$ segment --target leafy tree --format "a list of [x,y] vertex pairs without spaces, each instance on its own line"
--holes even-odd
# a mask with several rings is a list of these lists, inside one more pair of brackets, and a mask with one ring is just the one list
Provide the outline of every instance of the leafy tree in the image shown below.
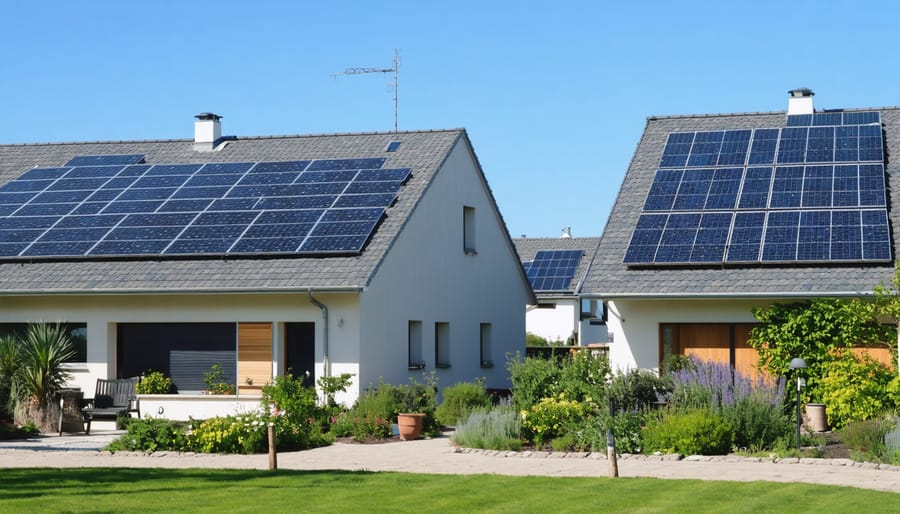
[[[821,380],[831,364],[840,358],[841,350],[857,345],[877,345],[896,340],[896,326],[879,323],[879,316],[889,304],[889,295],[885,294],[877,301],[854,299],[817,298],[809,301],[789,304],[774,304],[765,308],[757,308],[752,311],[760,324],[753,329],[748,343],[759,353],[759,366],[773,376],[782,376],[788,374],[790,361],[794,358],[801,357],[806,361],[808,367],[804,373],[808,384],[803,391],[804,401],[821,401]],[[900,313],[900,296],[895,299]]]
[[20,361],[12,380],[11,395],[16,406],[15,410],[16,422],[22,424],[32,422],[45,432],[54,429],[58,408],[54,403],[55,396],[65,385],[70,375],[62,365],[75,355],[75,350],[64,326],[60,324],[35,323],[30,324],[20,343],[18,354]]

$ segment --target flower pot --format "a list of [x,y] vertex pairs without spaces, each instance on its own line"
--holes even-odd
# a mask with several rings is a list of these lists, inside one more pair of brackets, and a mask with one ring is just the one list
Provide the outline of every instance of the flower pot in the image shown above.
[[425,413],[400,413],[397,420],[400,439],[404,441],[418,439],[421,435],[423,428]]
[[806,414],[808,422],[806,427],[812,432],[824,432],[828,430],[827,413],[826,415],[825,405],[820,403],[808,403],[806,406]]

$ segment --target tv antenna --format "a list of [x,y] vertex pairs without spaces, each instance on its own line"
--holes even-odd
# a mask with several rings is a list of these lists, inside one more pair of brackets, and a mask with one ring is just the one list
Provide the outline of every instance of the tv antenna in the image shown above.
[[336,73],[331,76],[336,77],[340,75],[351,75],[377,73],[393,73],[393,85],[394,125],[394,132],[398,132],[398,85],[399,63],[399,55],[397,49],[394,49],[393,66],[390,68],[348,68],[341,72]]

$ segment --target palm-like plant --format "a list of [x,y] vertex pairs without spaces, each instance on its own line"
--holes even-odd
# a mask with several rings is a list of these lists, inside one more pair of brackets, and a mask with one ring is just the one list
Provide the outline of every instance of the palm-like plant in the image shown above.
[[30,324],[25,334],[21,339],[18,351],[19,363],[12,380],[11,396],[16,405],[17,417],[22,416],[27,420],[36,421],[39,427],[45,423],[55,396],[65,385],[70,376],[63,366],[65,362],[73,357],[75,352],[71,341],[64,326],[57,324],[38,323]]

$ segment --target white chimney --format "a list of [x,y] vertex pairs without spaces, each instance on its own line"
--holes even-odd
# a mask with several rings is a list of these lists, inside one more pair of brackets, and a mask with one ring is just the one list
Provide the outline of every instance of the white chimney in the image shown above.
[[800,88],[789,91],[790,94],[787,114],[791,115],[814,114],[813,100],[814,92],[807,88]]
[[215,146],[221,137],[221,129],[220,116],[213,113],[205,112],[195,116],[194,145],[194,150],[202,152],[210,152],[215,150]]
[[562,230],[561,238],[568,239],[572,238],[571,229],[571,227],[564,227]]

